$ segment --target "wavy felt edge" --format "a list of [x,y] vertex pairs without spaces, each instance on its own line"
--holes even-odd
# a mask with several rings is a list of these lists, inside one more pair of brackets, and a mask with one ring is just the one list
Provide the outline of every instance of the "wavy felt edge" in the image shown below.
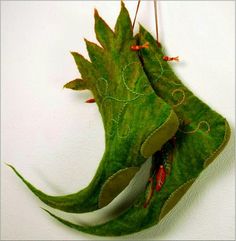
[[158,220],[159,221],[172,210],[175,205],[181,200],[184,195],[189,189],[194,182],[195,182],[196,178],[192,178],[180,186],[173,192],[172,193],[164,204],[161,210]]
[[[117,195],[113,196],[110,196],[109,194],[109,201],[106,199],[108,199],[107,194],[111,183],[114,182],[122,176],[125,178],[125,182],[123,186],[122,184],[123,189],[124,189],[128,186],[130,182],[136,174],[140,169],[140,167],[128,167],[123,169],[122,169],[110,176],[104,184],[100,191],[98,204],[99,208],[102,208],[109,204]],[[129,173],[129,178],[127,178],[127,176]]]
[[152,132],[146,139],[142,145],[140,150],[142,155],[146,158],[150,157],[152,155],[156,152],[160,150],[165,143],[173,137],[178,129],[179,125],[179,121],[177,116],[173,110],[171,110],[170,114],[164,123]]

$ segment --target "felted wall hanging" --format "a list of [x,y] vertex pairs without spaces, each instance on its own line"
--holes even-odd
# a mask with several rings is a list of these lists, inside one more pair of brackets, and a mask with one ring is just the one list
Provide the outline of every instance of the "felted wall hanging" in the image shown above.
[[[95,226],[83,226],[71,223],[47,211],[51,215],[68,226],[83,232],[103,236],[118,236],[136,232],[154,225],[170,211],[197,178],[201,171],[209,165],[225,146],[230,136],[229,126],[226,120],[200,100],[189,90],[182,83],[176,76],[168,63],[163,49],[150,34],[141,25],[139,35],[134,39],[129,15],[122,2],[121,10],[114,32],[109,28],[95,11],[95,28],[97,37],[103,48],[86,41],[91,63],[78,54],[72,53],[83,79],[68,83],[65,87],[77,90],[90,89],[93,93],[103,119],[106,136],[106,150],[95,177],[87,188],[77,193],[60,197],[46,195],[34,187],[27,181],[11,166],[16,173],[31,190],[35,194],[44,202],[50,206],[64,211],[77,213],[95,210],[110,203],[128,184],[146,158],[153,154],[153,163],[146,189],[128,210],[124,211],[119,217],[104,224]],[[134,51],[137,45],[142,47],[137,47],[139,54]]]

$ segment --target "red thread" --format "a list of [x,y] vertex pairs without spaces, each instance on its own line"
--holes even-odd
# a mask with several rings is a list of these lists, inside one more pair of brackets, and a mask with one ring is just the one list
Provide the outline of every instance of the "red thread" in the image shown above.
[[85,103],[92,103],[96,102],[94,98],[93,98],[86,100]]
[[166,61],[177,61],[178,63],[179,59],[179,56],[175,57],[163,56],[163,60]]
[[160,165],[160,167],[156,175],[156,190],[157,192],[160,191],[165,181],[166,177],[166,173],[163,165]]

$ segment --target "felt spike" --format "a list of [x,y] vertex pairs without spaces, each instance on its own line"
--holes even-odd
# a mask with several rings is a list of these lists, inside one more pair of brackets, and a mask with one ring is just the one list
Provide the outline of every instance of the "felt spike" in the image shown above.
[[71,52],[72,56],[73,56],[77,66],[81,74],[81,75],[85,75],[86,77],[87,72],[91,72],[92,67],[91,63],[87,60],[81,55],[80,54],[75,52]]
[[113,45],[114,41],[114,33],[106,23],[99,15],[97,10],[95,9],[94,13],[95,21],[95,28],[96,36],[101,45],[106,49],[111,49]]
[[86,83],[87,82],[82,79],[75,79],[65,84],[63,87],[66,88],[74,90],[84,90],[88,89],[88,87]]
[[75,61],[79,71],[80,72],[83,79],[88,82],[89,85],[89,80],[91,81],[92,78],[88,78],[91,76],[87,74],[93,72],[93,69],[92,64],[81,55],[75,52],[71,52],[72,55]]
[[78,69],[82,77],[82,78],[86,83],[88,89],[90,89],[93,93],[94,95],[94,85],[96,82],[96,74],[94,70],[94,68],[91,62],[90,62],[81,55],[80,54],[75,52],[71,52],[72,55],[76,63]]
[[85,41],[88,53],[89,53],[90,60],[95,64],[98,60],[98,62],[100,61],[104,64],[106,60],[104,56],[105,54],[105,53],[104,49],[100,47],[96,44],[87,40],[86,38]]
[[[157,44],[156,40],[153,38],[151,34],[147,32],[145,28],[140,24],[139,25],[139,34],[138,32],[136,39],[137,37],[138,41],[140,41],[140,39],[139,39],[141,35],[143,35],[145,33],[147,34],[146,38],[146,42],[148,42],[151,47],[155,46],[155,44]],[[159,49],[161,49],[163,51],[165,50],[160,46],[162,45],[157,45]],[[140,46],[141,45],[145,43],[142,42],[139,42]],[[160,51],[157,51],[159,52],[155,53],[159,55],[160,53]]]
[[[93,199],[92,197],[94,193],[95,195],[96,190],[93,190],[92,185],[90,186],[90,190],[89,192],[89,187],[85,190],[83,190],[78,193],[71,194],[62,196],[52,196],[45,193],[41,191],[34,186],[21,175],[12,165],[8,164],[7,164],[15,173],[25,184],[41,201],[50,206],[54,208],[62,210],[68,212],[77,212],[81,210],[81,205],[84,209],[86,205],[87,207],[86,211],[92,211],[94,208],[93,203]],[[85,204],[83,201],[85,198],[87,201]]]
[[100,70],[103,74],[103,78],[108,79],[108,70],[112,68],[112,66],[110,66],[110,62],[108,60],[109,57],[104,49],[100,47],[96,44],[85,39],[87,50],[91,61],[95,67],[95,68],[100,69]]
[[133,37],[133,33],[131,20],[128,12],[122,0],[121,2],[121,10],[116,23],[115,28],[115,34],[116,36],[115,41],[118,48],[122,46],[123,42],[127,39],[131,39]]

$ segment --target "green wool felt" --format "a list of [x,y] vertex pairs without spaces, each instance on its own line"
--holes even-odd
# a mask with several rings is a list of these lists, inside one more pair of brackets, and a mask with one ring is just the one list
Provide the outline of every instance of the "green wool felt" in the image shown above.
[[95,11],[95,28],[96,36],[102,47],[99,46],[86,40],[87,49],[90,57],[91,63],[78,53],[72,53],[83,80],[77,79],[65,85],[64,87],[79,90],[88,89],[92,91],[102,117],[105,131],[105,151],[96,173],[89,185],[85,189],[73,194],[62,196],[51,196],[42,192],[36,188],[26,180],[12,167],[15,172],[28,187],[41,201],[54,208],[73,213],[79,213],[93,211],[105,206],[113,200],[128,184],[140,167],[152,154],[161,149],[162,145],[172,137],[177,131],[179,122],[177,117],[170,106],[157,96],[146,76],[141,64],[137,53],[130,50],[130,47],[137,42],[133,36],[132,27],[128,12],[122,3],[121,11],[115,26],[115,31],[114,33]]
[[[139,40],[140,45],[149,42],[149,48],[144,49],[139,53],[146,73],[150,82],[157,93],[159,95],[174,108],[181,122],[179,129],[174,139],[166,143],[162,149],[153,156],[153,168],[158,168],[161,164],[165,166],[167,175],[163,186],[160,191],[154,190],[153,195],[150,195],[150,183],[146,189],[138,198],[132,206],[115,219],[100,225],[94,226],[83,226],[74,224],[62,219],[47,211],[52,216],[61,222],[70,227],[86,233],[102,236],[119,236],[134,233],[152,226],[158,223],[176,204],[186,192],[202,171],[203,169],[207,167],[222,150],[229,139],[230,133],[229,125],[225,119],[200,100],[189,90],[184,86],[174,73],[169,64],[163,60],[164,52],[162,48],[158,47],[156,40],[142,27],[140,27]],[[144,204],[147,203],[147,198],[151,198],[145,209]],[[153,177],[153,169],[150,176]]]
[[87,84],[84,80],[80,79],[76,79],[74,80],[73,80],[64,85],[64,88],[66,88],[74,90],[87,90],[88,88]]

